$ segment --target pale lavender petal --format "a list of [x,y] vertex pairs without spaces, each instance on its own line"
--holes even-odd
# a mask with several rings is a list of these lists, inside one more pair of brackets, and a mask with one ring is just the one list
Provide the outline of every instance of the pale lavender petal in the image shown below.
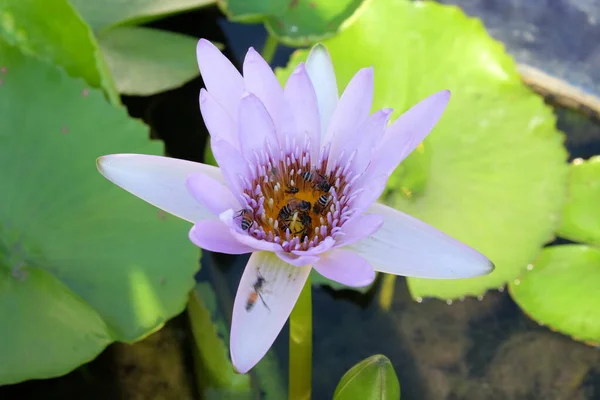
[[207,89],[218,103],[220,104],[234,121],[237,121],[238,109],[239,101],[244,91],[244,81],[241,75],[229,60],[211,43],[204,39],[200,39],[197,45],[197,59],[201,75]]
[[326,278],[351,287],[363,287],[372,283],[375,277],[375,271],[368,261],[359,255],[353,252],[339,249],[333,249],[322,255],[319,261],[313,266],[317,271]]
[[227,226],[230,228],[232,236],[239,242],[256,250],[269,251],[273,252],[281,250],[281,245],[263,240],[256,239],[248,234],[248,232],[242,230],[240,222],[235,222],[236,211],[232,209],[223,211],[219,216],[219,219]]
[[236,240],[232,234],[231,229],[222,222],[218,220],[206,220],[197,222],[190,231],[189,238],[194,244],[203,249],[215,252],[230,254],[239,254],[252,253],[254,249]]
[[211,211],[214,215],[218,215],[228,209],[240,209],[241,207],[229,188],[222,183],[203,173],[194,173],[189,175],[186,181],[186,186],[195,199]]
[[[287,320],[295,304],[311,270],[311,266],[295,267],[282,261],[272,253],[266,252],[255,252],[250,258],[242,276],[234,302],[230,340],[231,357],[234,368],[241,373],[246,373],[259,362],[271,346]],[[259,277],[265,280],[257,292],[256,287]]]
[[[354,76],[343,93],[332,117],[325,136],[324,145],[331,144],[329,155],[329,160],[337,160],[343,148],[349,134],[355,131],[358,126],[362,125],[368,117],[372,105],[373,93],[373,68],[365,68],[358,71]],[[333,166],[334,162],[328,165]]]
[[387,129],[381,142],[376,150],[371,164],[368,170],[368,175],[372,176],[384,174],[390,175],[396,168],[425,138],[433,128],[440,118],[450,98],[450,92],[447,89],[430,96],[414,106],[402,115]]
[[388,180],[388,175],[381,175],[376,177],[370,177],[367,179],[360,178],[356,186],[363,190],[351,204],[352,208],[356,214],[361,214],[375,202],[380,197],[384,190]]
[[283,261],[291,265],[298,267],[306,266],[307,265],[311,265],[315,263],[319,260],[319,257],[314,255],[298,255],[281,251],[274,253]]
[[208,208],[196,201],[186,188],[185,182],[188,175],[199,172],[208,175],[217,181],[224,182],[224,178],[219,168],[212,166],[178,159],[158,156],[137,154],[115,154],[101,157],[97,159],[97,169],[110,181],[147,202],[167,212],[192,223],[204,219],[211,219],[216,218]]
[[374,150],[377,143],[379,143],[385,131],[390,116],[393,111],[390,107],[378,111],[371,115],[357,131],[358,135],[354,136],[344,147],[345,158],[352,156],[353,149],[356,149],[356,153],[353,156],[351,163],[351,169],[354,173],[359,174],[365,171],[372,159]]
[[292,250],[292,253],[300,256],[309,255],[318,255],[330,249],[335,245],[336,241],[331,237],[327,237],[321,241],[318,245],[312,248],[305,250]]
[[339,235],[336,239],[335,247],[342,247],[354,243],[374,234],[378,230],[380,229],[384,222],[384,218],[382,216],[375,214],[364,214],[352,218],[343,225]]
[[245,201],[242,196],[244,184],[240,178],[249,176],[249,167],[247,162],[242,156],[240,152],[233,147],[230,143],[223,140],[211,140],[211,147],[215,158],[220,167],[226,182],[234,195],[242,205]]
[[317,158],[320,147],[321,138],[319,113],[316,95],[311,81],[308,75],[304,64],[300,63],[289,78],[286,83],[284,91],[284,95],[286,102],[291,108],[294,128],[289,139],[292,143],[294,136],[298,145],[303,149],[306,138],[310,141],[313,160]]
[[248,51],[244,60],[243,69],[243,76],[246,86],[246,90],[259,98],[264,105],[272,119],[277,131],[280,125],[281,105],[283,101],[283,90],[271,68],[258,52],[251,47]]
[[338,103],[338,91],[335,74],[329,53],[325,46],[321,44],[317,44],[311,49],[306,62],[306,69],[316,93],[317,100],[321,123],[321,138],[319,142],[323,142],[322,137],[326,134],[329,123]]
[[385,220],[383,226],[371,236],[344,248],[354,251],[365,258],[377,271],[393,274],[424,278],[447,279],[458,279],[475,277],[487,274],[493,271],[494,267],[492,262],[480,253],[427,224],[390,207],[377,203],[369,208],[369,213],[382,215]]
[[239,143],[236,126],[234,121],[230,115],[225,110],[215,99],[212,95],[203,88],[200,91],[200,108],[205,125],[213,140],[224,140],[231,144],[235,148],[239,149]]
[[264,151],[268,142],[274,149],[279,144],[274,125],[270,116],[260,99],[251,93],[246,93],[241,100],[238,119],[239,123],[238,133],[241,148],[244,156],[249,160],[255,161],[254,153],[257,151]]

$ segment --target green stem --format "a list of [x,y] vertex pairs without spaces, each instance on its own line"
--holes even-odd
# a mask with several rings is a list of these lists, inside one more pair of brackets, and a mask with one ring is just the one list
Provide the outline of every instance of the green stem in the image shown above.
[[264,58],[266,62],[270,64],[271,63],[277,48],[278,42],[277,38],[273,35],[269,34],[266,40],[261,53],[262,57]]
[[289,400],[307,400],[311,398],[312,368],[312,304],[310,274],[301,292],[299,297],[290,316],[289,364]]
[[388,274],[384,274],[383,279],[382,286],[381,290],[379,294],[379,303],[381,308],[386,311],[389,311],[393,298],[396,279],[396,275]]

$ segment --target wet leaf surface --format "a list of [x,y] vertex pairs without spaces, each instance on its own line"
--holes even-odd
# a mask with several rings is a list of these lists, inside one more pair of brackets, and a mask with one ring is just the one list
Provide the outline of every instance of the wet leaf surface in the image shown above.
[[582,245],[560,245],[544,249],[533,265],[532,269],[526,272],[518,279],[512,282],[509,287],[511,295],[527,315],[541,324],[568,335],[575,339],[593,344],[600,344],[600,293],[598,289],[600,285],[600,249]]

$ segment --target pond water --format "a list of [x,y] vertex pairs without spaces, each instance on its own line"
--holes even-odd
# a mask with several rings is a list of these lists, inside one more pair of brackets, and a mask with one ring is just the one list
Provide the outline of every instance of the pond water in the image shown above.
[[[403,278],[396,281],[394,299],[390,311],[382,311],[376,301],[381,285],[380,280],[364,295],[348,291],[337,292],[325,287],[313,289],[314,336],[313,375],[313,399],[330,399],[339,379],[347,369],[362,359],[377,353],[385,354],[393,363],[401,383],[403,400],[452,399],[600,399],[600,351],[538,325],[523,314],[505,291],[490,291],[482,299],[470,298],[450,304],[436,299],[418,303],[411,300]],[[178,316],[159,332],[134,345],[114,344],[94,361],[62,378],[24,383],[0,388],[0,399],[18,399],[30,397],[41,399],[194,399],[200,396],[193,382],[189,332],[186,317]],[[488,24],[491,34],[504,41],[517,60],[539,67],[591,92],[600,94],[600,28],[596,22],[600,16],[600,2],[591,0],[503,1],[466,0],[457,2],[470,14],[479,16]],[[129,97],[124,100],[132,115],[143,119],[151,125],[154,136],[164,140],[169,154],[175,157],[201,161],[206,134],[198,109],[197,98],[202,82],[199,78],[179,89],[147,98]],[[153,25],[226,43],[226,53],[239,63],[249,45],[261,49],[266,33],[260,25],[233,25],[222,19],[218,11],[214,9],[173,17]],[[600,123],[574,111],[556,107],[559,128],[568,134],[566,144],[573,158],[600,154]],[[223,303],[231,302],[246,258],[205,254],[198,280],[210,280],[218,286]],[[280,366],[283,385],[287,379],[287,327],[275,342],[276,363]],[[284,66],[292,49],[280,47],[273,62]],[[222,306],[226,313],[232,307]]]

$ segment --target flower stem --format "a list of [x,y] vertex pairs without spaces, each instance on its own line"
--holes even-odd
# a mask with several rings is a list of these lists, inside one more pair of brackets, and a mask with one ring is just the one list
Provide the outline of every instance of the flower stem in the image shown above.
[[393,298],[396,278],[396,275],[388,274],[384,274],[383,279],[382,286],[381,290],[379,294],[379,303],[381,308],[385,311],[389,311],[391,304]]
[[261,53],[262,57],[264,58],[267,63],[271,64],[273,58],[277,49],[278,41],[276,37],[270,34],[269,33],[266,40]]
[[289,365],[289,385],[288,400],[307,400],[311,398],[312,368],[312,304],[310,274],[290,315]]

